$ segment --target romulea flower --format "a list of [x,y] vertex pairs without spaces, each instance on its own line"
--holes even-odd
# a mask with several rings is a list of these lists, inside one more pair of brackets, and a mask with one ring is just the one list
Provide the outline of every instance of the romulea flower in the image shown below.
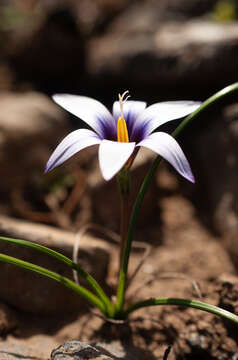
[[119,101],[114,102],[112,113],[100,102],[89,97],[65,94],[59,94],[53,95],[53,100],[66,110],[83,120],[91,129],[79,129],[68,134],[56,148],[49,159],[46,166],[45,173],[60,165],[82,149],[94,145],[99,145],[99,162],[101,171],[105,180],[109,180],[125,166],[130,166],[139,147],[145,147],[151,149],[165,159],[184,177],[194,183],[194,178],[189,164],[181,148],[175,139],[170,135],[164,132],[157,131],[158,127],[167,122],[184,117],[197,109],[201,103],[190,101],[172,101],[156,103],[146,108],[146,103],[141,101],[128,101],[128,90],[121,95],[119,93]]

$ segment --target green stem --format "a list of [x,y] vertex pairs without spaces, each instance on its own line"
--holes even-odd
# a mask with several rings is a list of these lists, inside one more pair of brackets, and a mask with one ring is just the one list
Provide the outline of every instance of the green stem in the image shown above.
[[120,259],[119,264],[120,262],[120,267],[121,269],[123,259],[128,230],[129,224],[129,220],[130,212],[129,214],[130,200],[130,185],[129,170],[123,168],[120,172],[117,177],[118,184],[120,195],[120,228]]
[[[119,260],[120,266],[119,270],[122,270],[121,269],[123,265],[123,260],[125,257],[126,244],[129,225],[129,205],[130,183],[129,174],[129,170],[124,168],[120,172],[117,177],[118,182],[118,186],[120,194],[121,201],[120,205],[121,209],[120,214],[120,258]],[[119,285],[121,281],[121,271],[120,271],[119,272]],[[118,305],[116,302],[115,307],[115,312],[117,312],[117,309]],[[118,300],[118,295],[117,298]]]
[[230,85],[219,91],[204,101],[198,109],[189,115],[179,124],[175,130],[172,135],[176,138],[189,123],[202,112],[215,103],[219,101],[225,97],[225,96],[229,95],[238,90],[238,82],[235,83]]
[[134,229],[136,224],[136,222],[139,212],[141,206],[146,192],[149,186],[151,179],[154,174],[161,159],[158,156],[153,163],[151,169],[146,176],[144,182],[139,191],[133,210],[130,220],[128,232],[126,245],[124,251],[124,255],[120,273],[118,286],[117,293],[117,300],[115,306],[119,314],[123,307],[125,294],[128,265],[130,256]]
[[98,308],[107,316],[105,306],[101,300],[91,292],[85,288],[81,286],[74,283],[73,281],[54,272],[44,268],[22,260],[0,253],[0,261],[13,265],[23,268],[42,275],[49,278],[54,280],[69,288],[78,294],[86,300],[92,305]]
[[129,200],[128,196],[122,196],[121,199],[121,215],[120,234],[120,268],[121,268],[123,260],[124,253],[128,230],[129,222]]
[[[131,246],[133,238],[133,234],[139,212],[145,195],[147,191],[153,177],[161,160],[159,155],[154,161],[152,165],[150,170],[146,176],[142,184],[135,202],[132,212],[130,220],[126,246],[125,248],[123,262],[121,268],[119,282],[117,291],[117,295],[116,308],[119,314],[122,311],[124,303],[127,276],[129,259],[131,251]],[[185,118],[176,129],[173,133],[173,137],[177,137],[187,125],[203,111],[226,96],[238,90],[238,82],[237,82],[221,90],[212,96],[202,103],[200,107],[194,112]]]
[[79,275],[83,278],[94,291],[104,304],[107,309],[108,316],[112,316],[113,312],[113,308],[112,304],[110,300],[95,279],[78,265],[72,261],[72,260],[58,252],[55,251],[49,248],[36,243],[24,240],[9,238],[0,236],[0,241],[3,241],[19,245],[26,247],[45,253],[50,256],[55,258],[60,261],[64,263],[68,266],[77,271]]
[[150,299],[138,302],[134,304],[133,304],[126,309],[124,313],[125,315],[126,316],[138,309],[145,307],[159,305],[173,305],[190,307],[194,308],[214,314],[226,319],[230,320],[234,322],[238,325],[238,316],[228,311],[213,305],[202,302],[201,301],[184,299],[178,298],[152,298]]

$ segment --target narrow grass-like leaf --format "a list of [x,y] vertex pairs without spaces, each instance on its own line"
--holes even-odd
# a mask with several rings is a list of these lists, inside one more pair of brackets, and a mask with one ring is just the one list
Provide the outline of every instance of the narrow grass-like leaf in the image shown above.
[[145,307],[159,305],[173,305],[189,307],[195,308],[204,311],[217,315],[222,318],[227,319],[232,321],[238,325],[238,316],[226,310],[216,306],[199,301],[195,300],[191,300],[179,298],[150,298],[150,299],[138,302],[134,304],[133,304],[126,309],[124,314],[126,316],[138,309]]
[[49,270],[34,264],[0,253],[0,261],[13,265],[23,268],[42,275],[49,278],[54,280],[69,288],[77,293],[91,304],[98,308],[106,315],[106,311],[105,306],[101,300],[91,292],[85,288],[75,283],[69,279]]
[[83,278],[94,291],[104,304],[107,309],[108,315],[109,317],[113,311],[112,307],[112,303],[103,290],[94,278],[80,267],[80,266],[75,263],[70,259],[64,255],[60,253],[45,246],[32,242],[24,240],[5,237],[0,236],[0,241],[2,241],[27,247],[37,251],[45,253],[50,256],[55,258],[60,261],[64,263],[68,266],[77,271],[79,275]]
[[[161,160],[161,156],[157,156],[152,165],[151,168],[145,177],[140,189],[133,208],[131,216],[126,244],[123,256],[122,266],[120,271],[120,275],[117,292],[117,300],[115,306],[118,312],[123,309],[124,303],[127,276],[129,260],[130,256],[134,230],[137,220],[139,213],[141,207],[146,193],[153,177]],[[200,107],[195,111],[184,119],[176,129],[173,133],[173,137],[177,137],[189,123],[209,107],[222,99],[227,96],[238,90],[238,82],[230,85],[219,91],[202,103]]]

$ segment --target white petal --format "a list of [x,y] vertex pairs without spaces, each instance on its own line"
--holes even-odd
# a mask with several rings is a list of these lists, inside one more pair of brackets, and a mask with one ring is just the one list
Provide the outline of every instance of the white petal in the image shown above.
[[[123,105],[123,114],[126,121],[129,135],[135,122],[137,117],[141,114],[146,107],[146,102],[138,101],[126,101]],[[118,119],[121,115],[119,100],[113,103],[113,116],[116,122],[116,125]]]
[[60,165],[82,149],[97,144],[101,143],[101,140],[96,133],[90,130],[86,129],[80,129],[70,133],[70,134],[65,137],[62,141],[56,148],[49,159],[46,166],[45,172],[49,171]]
[[116,131],[114,120],[111,114],[108,110],[103,104],[96,100],[88,97],[75,95],[65,94],[56,94],[52,96],[52,97],[55,102],[69,112],[83,120],[86,123],[94,130],[103,138],[105,137],[105,130],[115,133]]
[[195,111],[201,104],[200,102],[188,101],[169,101],[167,102],[163,102],[154,104],[145,109],[142,114],[138,117],[133,129],[133,133],[138,127],[144,127],[144,136],[149,134],[158,127],[163,124],[167,122],[181,118]]
[[99,147],[99,162],[102,174],[105,180],[110,180],[115,174],[119,172],[133,153],[135,147],[135,143],[129,142],[130,143],[103,140]]
[[137,146],[143,146],[148,148],[152,150],[168,161],[180,174],[188,180],[194,183],[195,181],[189,164],[181,148],[177,142],[173,137],[166,133],[162,132],[157,132],[152,134],[151,134],[139,143],[138,142]]

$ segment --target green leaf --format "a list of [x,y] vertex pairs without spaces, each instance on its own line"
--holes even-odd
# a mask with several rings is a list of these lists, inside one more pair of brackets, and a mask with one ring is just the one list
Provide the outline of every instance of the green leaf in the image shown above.
[[46,277],[54,280],[69,288],[80,295],[82,297],[86,300],[92,305],[96,306],[98,308],[105,314],[105,307],[101,300],[87,289],[81,286],[74,283],[73,281],[54,272],[34,264],[3,254],[0,253],[0,261],[13,265],[23,268],[42,275]]
[[45,253],[50,256],[55,258],[64,263],[68,266],[77,271],[79,275],[83,278],[94,291],[104,304],[107,310],[108,317],[112,314],[113,310],[112,304],[110,300],[97,282],[92,276],[82,269],[79,265],[75,264],[72,260],[62,254],[47,247],[36,243],[24,240],[16,239],[5,237],[0,237],[0,241],[4,241],[10,243],[30,248],[37,251]]
[[126,316],[134,311],[144,307],[160,305],[173,305],[189,307],[195,308],[204,311],[217,315],[222,318],[230,320],[238,325],[238,316],[226,310],[216,306],[199,301],[195,300],[184,299],[178,298],[152,298],[147,300],[146,300],[135,303],[128,307],[125,311],[125,316]]
[[[151,168],[145,177],[135,201],[130,219],[128,234],[125,248],[124,253],[117,292],[117,300],[115,306],[118,312],[123,309],[124,303],[127,276],[129,260],[130,256],[132,243],[133,239],[133,235],[139,213],[141,207],[146,193],[153,177],[161,160],[161,156],[157,156],[152,164]],[[195,111],[184,119],[176,129],[173,133],[173,137],[177,137],[189,123],[193,120],[209,107],[222,99],[227,96],[238,90],[238,82],[230,85],[219,91],[202,103],[200,107]]]

